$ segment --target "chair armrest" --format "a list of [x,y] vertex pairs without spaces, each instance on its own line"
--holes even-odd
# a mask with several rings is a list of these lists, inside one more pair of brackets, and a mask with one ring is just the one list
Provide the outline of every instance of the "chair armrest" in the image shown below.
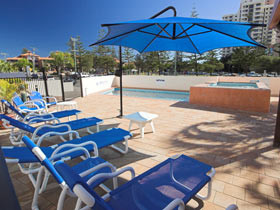
[[[86,142],[79,144],[73,144],[69,143],[61,145],[56,147],[52,154],[51,158],[53,159],[58,158],[61,156],[63,156],[77,150],[83,150],[88,159],[90,156],[91,158],[90,154],[90,150],[89,152],[85,147],[87,145],[93,145],[94,152],[95,156],[93,157],[97,157],[98,155],[98,150],[97,146],[95,142],[89,141],[90,142]],[[61,150],[65,148],[73,148],[66,151],[60,153]]]
[[45,101],[42,99],[34,99],[26,102],[33,102],[35,105],[35,102],[40,103],[42,107],[46,107],[47,105],[46,101]]
[[101,170],[99,169],[104,168],[109,167],[113,173],[114,171],[115,173],[116,169],[112,164],[108,162],[103,162],[105,163],[102,163],[85,171],[84,171],[78,175],[82,176],[80,177],[84,177],[88,175],[97,170]]
[[[34,121],[32,120],[35,118],[39,118],[41,119],[39,120],[44,120],[42,119],[41,118],[45,116],[49,116],[51,117],[45,119],[49,119],[53,120],[51,119],[52,117],[54,121],[55,119],[56,121],[57,117],[56,119],[52,113],[40,114],[36,112],[32,112],[28,113],[23,119],[23,122],[29,123],[27,122]],[[30,120],[28,120],[32,117],[35,117],[32,119]],[[59,119],[58,122],[60,123]]]
[[82,147],[76,146],[63,152],[59,153],[60,150],[66,147],[68,147],[70,146],[66,144],[64,145],[60,145],[65,147],[60,147],[60,146],[55,149],[50,158],[51,161],[58,159],[65,161],[71,159],[71,156],[67,157],[67,155],[72,153],[73,152],[78,151],[82,151],[86,157],[87,158],[91,157],[89,152],[86,148]]
[[177,198],[175,199],[168,204],[163,210],[171,210],[176,208],[177,206],[178,208],[178,210],[183,210],[185,209],[185,205],[183,201],[181,199]]
[[87,182],[89,185],[95,181],[99,179],[103,178],[107,179],[116,177],[125,172],[130,171],[131,173],[131,178],[132,180],[135,176],[135,172],[133,168],[131,167],[124,167],[126,168],[122,168],[117,171],[110,173],[101,173],[94,176],[90,178]]
[[51,131],[44,134],[40,137],[39,138],[37,145],[39,146],[40,145],[42,140],[46,137],[47,137],[51,135],[56,135],[61,136],[69,134],[72,135],[72,133],[79,134],[75,131],[71,132],[68,131],[72,131],[71,127],[67,124],[63,124],[59,125],[43,125],[35,129],[35,130],[32,135],[32,141],[35,141],[35,139],[37,136],[37,134],[41,129],[46,128],[52,128],[54,129],[62,127],[66,127],[67,129],[67,131],[63,132]]
[[[36,123],[36,120],[40,120],[42,122],[57,121],[55,122],[60,123],[60,120],[57,118],[52,115],[54,114],[49,113],[45,114],[39,115],[34,115],[32,116],[37,116],[26,122],[29,124],[29,125],[33,123]],[[42,118],[45,116],[50,116],[47,118]],[[25,122],[27,119],[29,118],[25,119]]]
[[[23,106],[28,107],[36,107],[36,109],[41,110],[41,108],[36,104],[31,101],[29,101],[25,102],[25,103],[18,106],[17,107],[22,111],[23,110],[25,110],[20,107],[25,107]],[[26,110],[30,111],[29,110],[29,109],[25,109]]]

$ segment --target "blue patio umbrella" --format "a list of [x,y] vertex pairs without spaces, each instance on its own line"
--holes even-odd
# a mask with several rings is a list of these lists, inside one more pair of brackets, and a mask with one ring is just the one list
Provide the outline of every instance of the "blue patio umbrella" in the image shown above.
[[[229,47],[254,46],[265,47],[251,38],[250,34],[252,27],[265,26],[262,24],[256,24],[240,22],[233,22],[218,20],[202,19],[196,18],[176,17],[176,11],[174,7],[169,7],[149,19],[131,21],[109,24],[104,24],[101,26],[109,28],[106,36],[92,45],[107,45],[122,46],[132,48],[141,53],[153,51],[179,51],[200,54],[215,49]],[[170,9],[174,10],[174,17],[158,18],[154,18]],[[122,104],[121,106],[121,116],[122,114]],[[121,61],[120,63],[120,70],[121,68]]]

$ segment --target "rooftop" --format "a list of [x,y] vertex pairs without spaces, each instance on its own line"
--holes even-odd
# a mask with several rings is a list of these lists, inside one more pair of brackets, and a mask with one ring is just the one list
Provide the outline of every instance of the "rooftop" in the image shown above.
[[[151,134],[151,129],[147,124],[144,139],[140,138],[140,131],[133,126],[134,137],[129,140],[130,149],[127,155],[122,155],[108,148],[100,149],[100,156],[120,168],[126,166],[132,166],[138,174],[142,173],[172,155],[182,153],[212,165],[218,171],[214,177],[212,195],[209,200],[203,201],[196,199],[189,202],[190,209],[222,209],[232,203],[238,204],[239,209],[253,210],[278,209],[280,205],[280,150],[272,147],[276,116],[277,98],[272,98],[270,114],[260,114],[192,105],[185,102],[180,102],[141,98],[124,97],[124,115],[139,111],[144,111],[160,115],[154,121],[156,132]],[[119,113],[119,97],[112,95],[91,94],[83,98],[76,99],[79,109],[83,111],[79,118],[93,116],[104,119],[104,124],[100,125],[101,130],[111,127],[120,127],[128,130],[129,120],[116,118]],[[22,174],[16,165],[10,164],[9,169],[22,209],[30,209],[33,192],[33,188],[27,176]],[[55,209],[61,189],[52,179],[46,191],[40,195],[39,203],[40,209]],[[8,136],[9,130],[0,130],[0,138],[2,145],[9,145]],[[67,198],[65,209],[73,209],[75,199]],[[125,180],[129,178],[126,173],[121,177]],[[82,135],[87,134],[83,131]]]

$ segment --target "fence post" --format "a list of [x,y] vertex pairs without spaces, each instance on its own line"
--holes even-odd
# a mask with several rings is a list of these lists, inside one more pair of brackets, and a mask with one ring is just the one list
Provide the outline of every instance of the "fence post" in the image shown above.
[[[48,89],[47,78],[44,66],[42,69],[43,75],[44,84],[45,88],[45,95],[48,97],[49,95]],[[48,99],[47,97],[47,102],[49,102],[49,97]]]
[[280,94],[279,92],[279,96],[278,107],[276,121],[275,131],[274,138],[273,146],[276,147],[280,147]]
[[83,87],[82,78],[81,72],[79,72],[80,80],[80,85],[81,97],[84,97],[83,91]]
[[45,92],[46,96],[49,96],[48,87],[47,80],[46,71],[45,73],[45,68],[42,68],[43,76],[44,84],[45,88]]
[[58,75],[60,76],[61,86],[62,96],[62,100],[65,101],[65,95],[63,82],[63,78],[62,74]]

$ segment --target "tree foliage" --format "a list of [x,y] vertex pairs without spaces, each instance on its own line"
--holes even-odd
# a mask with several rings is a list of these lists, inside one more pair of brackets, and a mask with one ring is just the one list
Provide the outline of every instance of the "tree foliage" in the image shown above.
[[51,52],[50,58],[51,56],[54,60],[51,61],[51,66],[55,68],[58,74],[61,74],[61,71],[66,69],[66,68],[70,69],[73,68],[74,64],[74,61],[70,53],[58,51],[56,52]]
[[224,66],[222,62],[218,59],[218,52],[216,50],[212,50],[212,51],[207,52],[204,57],[205,62],[204,60],[202,67],[202,70],[209,73],[213,73],[215,71],[222,70]]
[[26,67],[28,66],[31,67],[33,66],[32,62],[31,62],[25,58],[23,58],[19,60],[14,64],[16,68],[17,66],[18,70],[22,71],[26,71]]
[[16,66],[9,62],[8,62],[1,60],[0,61],[0,72],[13,72],[17,70]]

